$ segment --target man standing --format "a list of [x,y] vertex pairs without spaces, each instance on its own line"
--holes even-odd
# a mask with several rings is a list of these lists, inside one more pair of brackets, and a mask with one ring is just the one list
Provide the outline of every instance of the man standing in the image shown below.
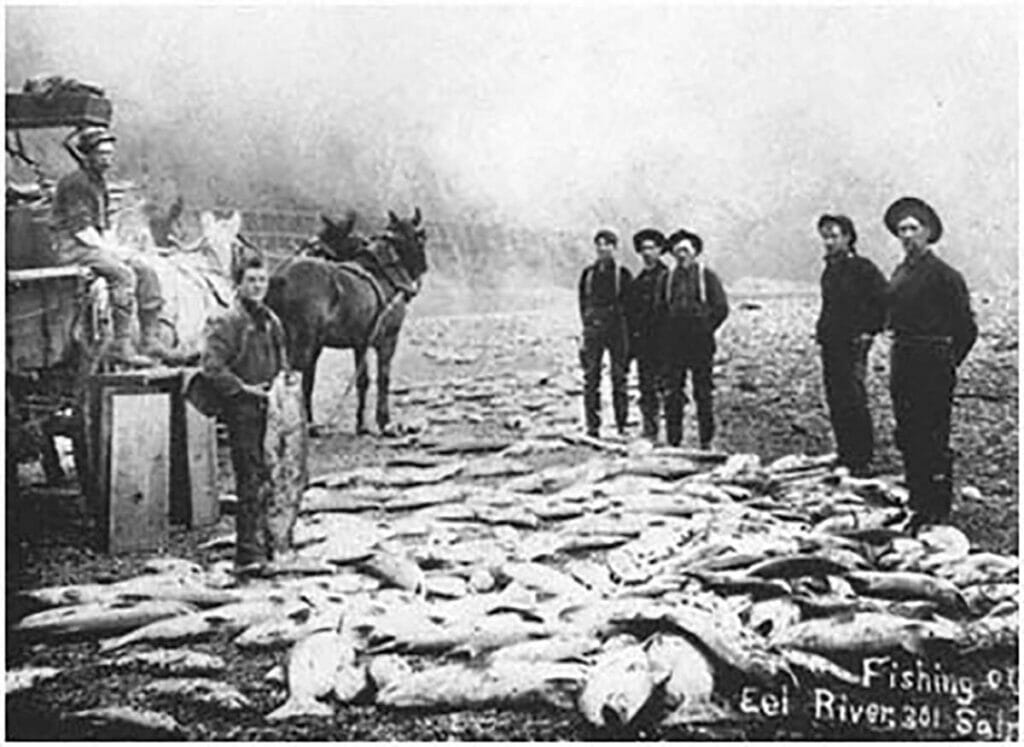
[[664,359],[662,382],[665,404],[666,435],[669,445],[678,446],[682,440],[682,423],[687,372],[691,374],[694,397],[696,401],[700,447],[706,450],[710,448],[714,434],[712,366],[716,348],[714,334],[728,316],[728,304],[725,292],[716,274],[702,265],[697,259],[702,253],[703,243],[699,236],[681,228],[669,237],[667,243],[677,261],[676,267],[664,275],[658,301],[662,318],[661,349]]
[[[206,393],[227,426],[237,494],[235,570],[241,577],[258,573],[267,562],[273,559],[268,514],[271,489],[269,472],[264,451],[269,386],[286,363],[284,331],[280,321],[264,302],[268,287],[268,274],[261,258],[251,255],[234,271],[238,294],[232,306],[207,322],[201,359],[201,375]],[[206,412],[212,408],[199,406]]]
[[949,444],[952,401],[957,369],[974,345],[978,332],[970,304],[969,292],[962,275],[935,255],[930,247],[940,239],[944,228],[936,212],[924,201],[914,197],[902,197],[887,208],[883,221],[890,232],[899,238],[906,256],[893,273],[888,292],[888,325],[893,334],[890,374],[890,389],[896,422],[896,443],[902,453],[912,515],[907,529],[914,532],[923,525],[947,521],[952,505],[952,455]]
[[825,268],[821,277],[821,307],[816,327],[816,338],[821,348],[824,384],[840,464],[848,468],[853,475],[866,476],[873,453],[873,431],[865,384],[867,358],[874,336],[884,326],[886,280],[874,263],[855,252],[857,234],[852,220],[848,216],[824,214],[819,218],[817,226],[825,248]]
[[76,147],[67,146],[80,165],[79,169],[61,178],[57,183],[52,210],[54,242],[59,265],[84,265],[108,282],[112,308],[114,340],[111,356],[115,362],[142,367],[154,365],[153,359],[139,353],[136,346],[136,311],[142,323],[143,345],[159,354],[157,331],[163,301],[156,273],[140,258],[118,247],[110,240],[109,195],[105,175],[113,165],[115,136],[105,128],[93,127],[79,133]]
[[630,355],[636,358],[640,393],[639,405],[642,417],[642,435],[653,442],[657,440],[658,424],[661,414],[661,393],[660,377],[662,364],[657,336],[658,322],[656,311],[657,292],[668,269],[658,258],[664,250],[665,238],[661,232],[652,228],[646,228],[633,235],[634,248],[641,256],[644,266],[632,284],[629,307]]
[[628,334],[625,313],[625,302],[629,296],[632,277],[629,271],[616,262],[617,236],[612,231],[605,229],[597,232],[594,241],[597,257],[595,262],[584,269],[579,280],[579,307],[583,329],[580,359],[584,374],[584,403],[587,434],[598,438],[600,425],[600,377],[603,355],[607,349],[610,357],[612,397],[615,421],[620,437],[625,435],[628,412],[626,381],[628,362]]

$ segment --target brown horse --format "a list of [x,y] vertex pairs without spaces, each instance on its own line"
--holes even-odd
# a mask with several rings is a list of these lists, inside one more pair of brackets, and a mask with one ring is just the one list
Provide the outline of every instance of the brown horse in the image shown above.
[[313,423],[311,405],[316,366],[323,347],[354,350],[358,399],[356,423],[357,433],[366,433],[364,413],[369,377],[366,367],[367,349],[373,347],[377,361],[377,395],[376,422],[381,433],[387,433],[389,421],[388,396],[391,360],[395,351],[407,301],[418,292],[422,276],[427,270],[425,251],[426,232],[421,225],[421,212],[417,207],[412,218],[404,221],[389,211],[389,223],[383,234],[371,238],[368,246],[356,252],[353,261],[339,263],[313,257],[298,257],[288,260],[273,273],[266,302],[280,317],[285,328],[291,366],[302,372],[304,398],[308,422]]

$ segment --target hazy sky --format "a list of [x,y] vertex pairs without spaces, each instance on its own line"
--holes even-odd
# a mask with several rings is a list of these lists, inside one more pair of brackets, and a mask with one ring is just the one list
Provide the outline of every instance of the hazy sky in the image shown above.
[[[346,164],[353,169],[389,169],[380,154],[420,153],[437,173],[438,184],[508,220],[544,224],[664,221],[701,224],[710,237],[734,242],[739,221],[745,238],[789,239],[778,223],[841,208],[874,225],[888,201],[904,193],[921,194],[942,208],[953,238],[967,239],[973,230],[1017,253],[1017,21],[1013,7],[945,7],[919,4],[890,7],[681,6],[357,7],[7,7],[8,77],[25,76],[25,60],[48,62],[47,70],[102,83],[113,95],[120,125],[178,116],[185,137],[221,137],[227,129],[260,152],[268,134],[280,139],[267,157],[295,161],[298,174],[322,170],[332,137],[367,144],[367,158]],[[391,199],[415,198],[424,185],[386,174]]]

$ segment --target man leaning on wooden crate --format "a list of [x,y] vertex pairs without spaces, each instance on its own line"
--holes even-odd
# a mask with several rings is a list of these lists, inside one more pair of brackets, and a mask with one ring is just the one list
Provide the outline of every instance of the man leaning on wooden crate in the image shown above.
[[268,517],[272,488],[264,447],[267,419],[268,391],[274,379],[286,364],[285,335],[280,319],[264,303],[268,285],[268,273],[261,257],[251,256],[241,261],[234,274],[238,294],[231,307],[208,320],[204,335],[200,370],[187,387],[189,399],[205,414],[218,415],[227,426],[237,494],[235,572],[241,578],[260,574],[273,555]]

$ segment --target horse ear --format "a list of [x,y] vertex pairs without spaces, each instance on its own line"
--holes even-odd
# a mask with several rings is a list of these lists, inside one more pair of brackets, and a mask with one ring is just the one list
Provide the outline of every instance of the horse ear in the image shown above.
[[390,225],[397,225],[400,221],[396,214],[392,210],[388,210],[388,214]]
[[340,226],[343,232],[346,236],[351,233],[355,225],[357,218],[355,211],[350,209],[346,212],[344,221]]
[[201,232],[203,236],[210,236],[212,227],[213,227],[215,220],[212,212],[204,210],[200,215],[200,220]]
[[422,217],[420,208],[416,205],[412,223],[415,227],[420,224]]
[[242,217],[239,211],[235,210],[228,220],[227,227],[230,231],[231,237],[237,236],[241,229]]
[[332,220],[325,214],[321,213],[320,216],[322,223],[328,228],[334,228],[334,224]]

